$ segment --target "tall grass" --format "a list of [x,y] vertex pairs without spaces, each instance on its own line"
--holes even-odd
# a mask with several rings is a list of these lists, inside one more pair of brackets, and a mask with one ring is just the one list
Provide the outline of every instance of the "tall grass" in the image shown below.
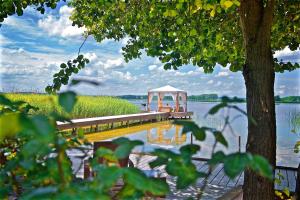
[[[114,97],[102,96],[78,96],[78,100],[70,116],[72,118],[81,118],[94,117],[114,115],[126,114],[139,113],[139,108],[135,105],[125,100],[119,99]],[[58,100],[57,96],[52,95],[40,94],[27,94],[9,93],[4,96],[14,101],[23,101],[27,102],[33,106],[40,108],[38,111],[31,111],[31,114],[46,114],[46,115],[55,110],[61,114],[65,114],[61,107],[58,104]]]

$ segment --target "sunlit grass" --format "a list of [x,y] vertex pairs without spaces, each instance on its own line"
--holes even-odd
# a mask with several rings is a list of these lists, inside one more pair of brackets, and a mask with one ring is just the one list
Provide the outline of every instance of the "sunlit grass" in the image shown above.
[[[102,96],[79,96],[76,104],[70,116],[72,118],[79,118],[94,117],[114,115],[126,114],[139,113],[139,108],[135,105],[125,100],[119,99],[114,97]],[[39,111],[31,111],[31,114],[44,114],[46,115],[50,113],[55,110],[60,114],[64,114],[63,110],[58,104],[58,100],[57,96],[52,95],[40,94],[18,94],[10,93],[5,95],[6,97],[14,101],[23,101],[27,102],[31,105],[39,108]]]

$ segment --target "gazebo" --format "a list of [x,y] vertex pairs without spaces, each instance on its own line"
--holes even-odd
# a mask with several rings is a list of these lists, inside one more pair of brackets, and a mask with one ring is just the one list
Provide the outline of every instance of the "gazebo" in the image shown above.
[[[152,89],[148,91],[148,95],[147,110],[150,111],[150,105],[154,96],[157,96],[158,100],[158,107],[157,107],[159,112],[187,112],[187,92],[183,90],[179,89],[176,88],[169,85],[165,85],[167,86],[159,87],[161,88]],[[175,108],[173,108],[167,105],[163,105],[163,99],[165,95],[171,95],[173,100],[174,102],[175,100]],[[180,105],[180,98],[182,102],[182,105]]]

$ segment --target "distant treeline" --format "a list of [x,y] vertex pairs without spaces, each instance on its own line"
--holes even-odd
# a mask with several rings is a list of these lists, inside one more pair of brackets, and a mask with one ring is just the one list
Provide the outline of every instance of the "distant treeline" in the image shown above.
[[[188,96],[188,101],[211,102],[217,102],[221,101],[222,97],[220,97],[216,94],[202,94],[200,95],[194,95]],[[285,97],[275,96],[275,101],[278,103],[300,103],[300,96],[289,96]],[[147,95],[123,95],[119,96],[116,97],[129,100],[147,100]],[[246,102],[246,100],[247,99],[238,97],[234,96],[236,97],[228,97],[227,100],[231,102]],[[170,96],[166,96],[165,95],[164,100],[172,100],[172,97]],[[157,100],[157,99],[156,95],[153,99],[153,100]]]
[[300,96],[293,96],[281,97],[278,95],[276,96],[275,97],[275,101],[281,103],[300,103]]
[[[188,96],[188,101],[194,101],[211,102],[216,102],[220,101],[222,97],[220,97],[216,94],[202,94],[200,95],[194,95]],[[123,95],[119,96],[116,97],[129,100],[147,100],[147,95]],[[245,102],[245,100],[244,98],[234,97],[232,98],[228,98],[233,102]],[[166,96],[165,95],[164,100],[173,100],[171,96]],[[153,100],[157,100],[157,96],[155,96],[154,95]]]

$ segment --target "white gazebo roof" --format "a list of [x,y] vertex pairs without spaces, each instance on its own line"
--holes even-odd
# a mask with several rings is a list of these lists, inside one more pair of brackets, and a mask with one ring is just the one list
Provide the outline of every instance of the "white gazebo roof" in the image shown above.
[[150,90],[148,91],[151,92],[184,92],[186,91],[170,86],[171,85],[168,85],[158,88]]

